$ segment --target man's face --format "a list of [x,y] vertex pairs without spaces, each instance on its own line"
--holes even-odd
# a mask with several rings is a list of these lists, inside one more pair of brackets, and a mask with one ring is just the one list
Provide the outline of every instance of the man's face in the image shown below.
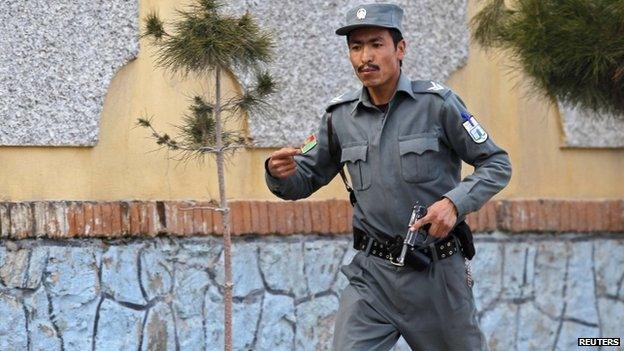
[[354,30],[349,33],[349,54],[352,65],[358,77],[364,86],[368,88],[373,88],[382,87],[386,84],[393,82],[393,78],[398,77],[400,73],[400,60],[404,59],[405,51],[405,41],[401,40],[395,48],[389,29],[374,27],[365,27]]

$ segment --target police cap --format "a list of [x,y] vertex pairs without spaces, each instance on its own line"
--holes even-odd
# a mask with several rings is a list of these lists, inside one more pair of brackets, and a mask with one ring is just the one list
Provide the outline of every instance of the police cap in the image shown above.
[[403,13],[403,9],[397,5],[389,4],[374,3],[357,6],[349,10],[346,15],[346,24],[342,27],[336,30],[336,35],[346,35],[353,30],[363,27],[376,26],[374,27],[392,28],[396,29],[403,33],[402,23]]

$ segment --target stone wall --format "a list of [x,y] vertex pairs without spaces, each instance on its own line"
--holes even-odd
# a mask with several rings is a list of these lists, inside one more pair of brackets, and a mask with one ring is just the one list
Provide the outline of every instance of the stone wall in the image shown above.
[[[259,147],[300,145],[310,133],[317,132],[324,109],[333,98],[352,90],[362,88],[348,59],[348,52],[345,37],[335,35],[335,30],[344,24],[346,12],[352,7],[368,2],[350,0],[274,1],[232,0],[227,2],[227,10],[240,14],[248,10],[257,18],[262,26],[273,30],[276,38],[275,59],[269,68],[280,81],[280,90],[271,98],[276,111],[268,115],[252,114],[249,119],[250,134]],[[404,72],[413,79],[431,79],[443,82],[454,72],[466,64],[469,51],[469,35],[467,11],[468,0],[421,0],[417,1],[397,0],[392,2],[404,7],[403,33],[407,43],[407,51],[403,67]],[[243,83],[250,81],[242,73],[238,75]],[[369,2],[386,2],[380,0]]]
[[98,141],[100,117],[110,82],[119,69],[139,54],[139,8],[137,0],[77,1],[62,0],[50,2],[39,0],[27,1],[5,0],[0,15],[0,84],[0,145],[94,146]]
[[[0,350],[219,350],[222,344],[221,266],[222,250],[219,237],[205,237],[102,240],[98,239],[64,240],[60,241],[47,239],[2,240],[0,246]],[[578,337],[624,337],[624,236],[616,234],[537,234],[515,235],[496,232],[477,236],[477,257],[473,260],[474,290],[481,325],[493,350],[575,350]],[[272,236],[249,236],[236,239],[234,247],[234,341],[236,350],[327,350],[330,343],[339,293],[347,282],[337,269],[354,255],[348,236],[295,235],[286,237]],[[409,350],[404,343],[400,343],[397,350]]]
[[[106,93],[114,74],[129,61],[137,57],[139,49],[139,2],[135,0],[111,0],[103,2],[61,0],[53,2],[7,0],[7,10],[0,13],[0,48],[4,54],[0,58],[0,145],[96,146],[99,138],[99,123]],[[343,23],[346,10],[359,3],[352,0],[313,1],[299,2],[232,0],[226,2],[228,12],[240,13],[250,10],[263,26],[275,33],[277,44],[275,62],[269,67],[280,80],[281,89],[273,99],[280,119],[253,115],[249,122],[251,135],[260,146],[295,145],[303,141],[309,133],[316,131],[325,106],[336,96],[359,86],[348,60],[345,39],[333,33]],[[448,0],[444,2],[433,0],[412,1],[400,0],[398,4],[405,7],[404,34],[413,49],[405,60],[405,70],[414,79],[433,79],[443,81],[467,62],[469,37],[467,22],[467,0]],[[150,4],[144,10],[157,11],[166,9],[168,4]],[[317,73],[331,66],[331,74]],[[248,80],[240,76],[243,83]]]
[[624,116],[617,115],[605,112],[601,113],[579,107],[572,106],[559,102],[558,107],[561,115],[562,125],[565,136],[565,146],[585,148],[589,147],[602,148],[619,148],[624,147]]

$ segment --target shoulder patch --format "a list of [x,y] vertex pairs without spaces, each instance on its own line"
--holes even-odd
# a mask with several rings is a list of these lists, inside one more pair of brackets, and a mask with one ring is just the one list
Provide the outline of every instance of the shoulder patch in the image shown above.
[[329,111],[334,107],[341,104],[354,101],[358,99],[360,94],[360,90],[357,90],[349,92],[343,94],[336,97],[331,100],[326,108],[326,111]]
[[475,143],[480,144],[484,142],[488,139],[488,135],[478,122],[474,117],[474,116],[466,111],[462,111],[461,114],[462,122],[464,128],[468,133],[471,138]]
[[315,134],[311,134],[304,142],[302,147],[300,148],[301,150],[301,154],[304,154],[311,150],[317,145],[317,141],[316,136]]
[[452,93],[450,89],[438,82],[429,80],[418,80],[416,81],[412,81],[412,89],[414,93],[427,94],[435,94],[446,100]]

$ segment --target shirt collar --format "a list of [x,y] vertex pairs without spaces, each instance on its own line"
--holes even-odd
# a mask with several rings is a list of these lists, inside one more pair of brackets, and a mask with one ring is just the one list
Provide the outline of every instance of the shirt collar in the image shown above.
[[[411,80],[402,70],[397,84],[396,92],[400,91],[408,94],[411,98],[416,99],[412,87]],[[366,88],[362,87],[358,101],[355,105],[352,111],[353,112],[360,104],[369,107],[374,107],[373,103],[370,101],[370,97]]]
[[414,99],[416,99],[416,98],[413,91],[411,79],[404,73],[402,71],[397,85],[397,91],[401,91],[406,93]]

